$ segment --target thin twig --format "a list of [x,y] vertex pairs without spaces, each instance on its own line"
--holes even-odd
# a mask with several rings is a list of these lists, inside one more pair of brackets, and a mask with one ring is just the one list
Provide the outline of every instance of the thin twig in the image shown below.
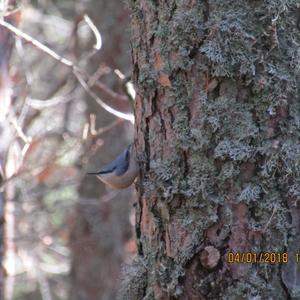
[[92,47],[97,50],[100,50],[102,46],[102,40],[101,35],[97,28],[87,14],[84,15],[84,20],[90,28],[94,35],[96,40],[96,44]]
[[90,131],[91,135],[95,135],[97,134],[96,127],[96,115],[94,114],[90,114]]
[[111,69],[110,68],[106,66],[100,65],[96,71],[90,76],[89,83],[90,86],[94,86],[99,79],[104,75],[106,74],[110,74],[111,73]]
[[87,140],[89,131],[89,123],[85,123],[84,127],[83,128],[82,138],[83,140]]

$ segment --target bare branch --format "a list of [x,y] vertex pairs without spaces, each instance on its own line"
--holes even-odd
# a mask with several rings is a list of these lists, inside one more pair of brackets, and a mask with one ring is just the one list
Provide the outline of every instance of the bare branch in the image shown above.
[[13,117],[10,121],[10,122],[13,126],[18,134],[19,137],[27,144],[31,143],[32,139],[31,137],[26,136],[22,129],[18,124],[16,119],[14,118]]
[[1,25],[6,28],[17,36],[23,39],[29,43],[35,46],[41,50],[49,55],[56,60],[60,62],[68,67],[70,67],[75,68],[74,63],[67,59],[61,56],[43,44],[17,28],[9,23],[2,19],[1,21],[0,19],[0,25]]
[[71,93],[73,94],[71,94],[64,96],[60,96],[54,97],[50,99],[46,100],[42,100],[29,98],[28,99],[26,103],[28,105],[35,109],[39,110],[42,109],[49,107],[55,106],[61,104],[65,104],[73,99],[74,99],[75,94]]
[[84,19],[87,24],[90,28],[94,34],[96,40],[96,44],[92,47],[97,50],[100,50],[102,46],[102,40],[101,35],[97,28],[87,14],[85,14],[84,17]]
[[134,115],[132,114],[127,114],[119,111],[109,106],[102,100],[91,90],[86,82],[79,72],[76,72],[74,69],[74,74],[82,86],[89,95],[96,100],[97,103],[107,111],[114,115],[118,117],[129,121],[132,123],[134,123]]

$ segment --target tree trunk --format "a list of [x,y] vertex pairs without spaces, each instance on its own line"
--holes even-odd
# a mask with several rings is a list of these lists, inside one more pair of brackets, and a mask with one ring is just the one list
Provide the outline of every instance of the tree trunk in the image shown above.
[[299,232],[300,166],[300,103],[299,99],[300,35],[300,13],[298,1],[226,1],[152,1],[128,1],[132,12],[132,50],[134,69],[134,79],[137,90],[136,109],[137,151],[141,166],[136,217],[136,228],[140,258],[129,272],[131,276],[123,287],[120,299],[300,299],[300,273],[297,257],[300,246]]
[[[14,217],[15,203],[15,188],[11,182],[5,182],[5,178],[8,178],[13,175],[20,160],[17,154],[15,139],[15,130],[9,122],[9,115],[11,118],[14,114],[12,98],[12,80],[9,73],[10,69],[9,63],[11,56],[14,42],[13,35],[6,29],[2,27],[0,29],[0,115],[0,264],[0,300],[4,299],[4,295],[8,300],[12,298],[13,286],[14,279],[12,275],[14,266],[11,259],[15,254],[15,221]],[[8,13],[8,6],[14,7],[16,3],[11,0],[2,5],[2,10],[7,14],[4,20],[17,26],[18,20],[18,13]],[[5,265],[4,267],[4,258],[6,258]]]

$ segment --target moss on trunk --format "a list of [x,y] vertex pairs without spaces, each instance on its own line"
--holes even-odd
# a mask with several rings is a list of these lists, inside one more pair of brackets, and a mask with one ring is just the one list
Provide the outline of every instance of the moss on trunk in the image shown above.
[[[241,1],[155,1],[128,1],[132,12],[132,52],[135,84],[137,89],[136,110],[136,144],[143,169],[138,187],[139,199],[137,209],[137,235],[141,259],[148,272],[143,272],[143,291],[137,299],[283,299],[300,296],[299,270],[295,260],[294,251],[300,250],[299,232],[300,166],[300,104],[299,97],[300,37],[299,20],[300,10],[297,0]],[[265,252],[288,253],[290,263],[278,263],[284,256],[276,255],[275,263],[253,261]],[[228,263],[229,252],[253,253],[250,263]]]

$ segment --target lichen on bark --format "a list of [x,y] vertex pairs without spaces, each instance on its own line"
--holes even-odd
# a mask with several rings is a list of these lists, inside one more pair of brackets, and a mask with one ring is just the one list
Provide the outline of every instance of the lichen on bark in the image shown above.
[[[288,252],[292,257],[299,231],[298,201],[300,197],[300,103],[299,99],[300,35],[300,10],[298,0],[242,1],[151,1],[128,1],[132,12],[132,53],[134,69],[134,79],[137,90],[136,109],[136,147],[141,159],[142,172],[138,186],[137,227],[140,254],[147,263],[148,283],[144,295],[153,293],[154,299],[237,299],[262,299],[267,298],[286,299],[287,295],[298,296],[299,284],[287,284],[292,265],[281,267],[280,263],[270,264],[229,264],[227,258],[228,252]],[[200,253],[208,245],[216,248],[221,254],[220,262],[209,272],[199,261]]]

